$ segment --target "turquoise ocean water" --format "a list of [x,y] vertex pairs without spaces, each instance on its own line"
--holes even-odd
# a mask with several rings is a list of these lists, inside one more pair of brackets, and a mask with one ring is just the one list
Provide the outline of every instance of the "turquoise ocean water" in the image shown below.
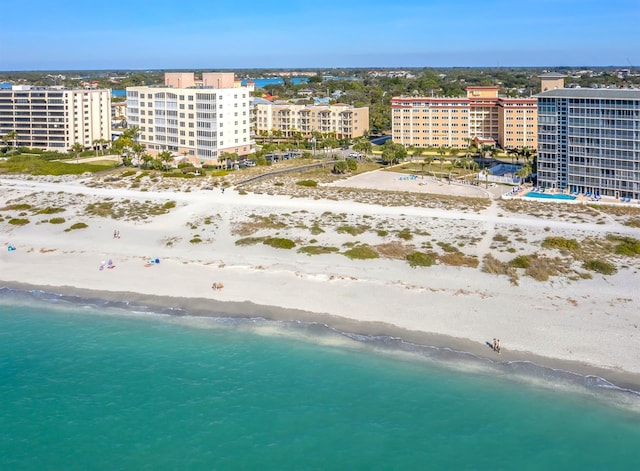
[[286,324],[260,320],[208,319],[159,315],[144,311],[91,305],[81,300],[0,289],[0,469],[529,469],[635,469],[640,461],[640,417],[636,394],[612,389],[594,379],[541,371],[526,365],[494,366],[448,351],[413,348],[393,339],[351,338],[317,325]]

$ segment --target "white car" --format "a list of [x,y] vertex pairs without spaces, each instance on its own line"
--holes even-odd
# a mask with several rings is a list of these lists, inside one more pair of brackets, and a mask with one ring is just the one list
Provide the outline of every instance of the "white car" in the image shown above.
[[349,154],[348,157],[353,158],[357,158],[361,157],[361,154],[360,154],[356,152],[353,152]]

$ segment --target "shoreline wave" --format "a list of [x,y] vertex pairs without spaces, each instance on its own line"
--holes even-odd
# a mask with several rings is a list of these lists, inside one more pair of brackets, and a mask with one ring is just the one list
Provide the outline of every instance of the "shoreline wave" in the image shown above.
[[[134,301],[108,299],[48,291],[44,289],[28,289],[0,286],[0,301],[7,298],[8,304],[42,302],[55,306],[88,307],[101,310],[118,311],[125,315],[149,314],[170,319],[188,320],[192,323],[205,322],[223,327],[249,328],[262,335],[287,335],[303,341],[339,348],[362,349],[412,360],[427,361],[435,366],[468,374],[492,375],[510,380],[517,381],[532,387],[560,390],[570,394],[577,394],[616,406],[622,407],[640,412],[640,387],[617,384],[603,376],[580,373],[566,369],[547,366],[528,360],[497,360],[469,351],[448,346],[421,344],[410,341],[399,336],[374,334],[365,334],[343,330],[321,321],[305,320],[284,320],[246,313],[242,315],[211,311],[206,314],[191,311],[187,308],[168,306],[141,304]],[[347,339],[347,343],[338,340]]]

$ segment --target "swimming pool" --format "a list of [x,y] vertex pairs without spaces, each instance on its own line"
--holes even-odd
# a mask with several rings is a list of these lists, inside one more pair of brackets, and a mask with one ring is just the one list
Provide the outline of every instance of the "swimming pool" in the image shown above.
[[575,196],[564,194],[541,193],[532,191],[525,194],[524,196],[532,198],[552,199],[561,200],[575,200],[576,198]]

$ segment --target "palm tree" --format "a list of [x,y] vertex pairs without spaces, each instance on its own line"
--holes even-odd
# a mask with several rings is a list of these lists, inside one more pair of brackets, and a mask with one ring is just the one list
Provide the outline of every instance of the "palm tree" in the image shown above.
[[137,126],[131,126],[131,127],[124,131],[123,132],[122,136],[131,139],[132,141],[136,141],[139,133],[139,127]]
[[168,164],[173,161],[173,155],[167,150],[165,150],[158,154],[158,157],[162,164],[164,170],[168,170]]
[[436,151],[439,156],[440,168],[440,179],[442,179],[443,169],[443,164],[444,156],[447,152],[447,148],[442,146],[439,146]]
[[488,188],[488,177],[491,173],[491,169],[484,169],[485,174],[485,178],[486,186],[484,187]]
[[520,149],[519,150],[519,155],[520,155],[524,158],[526,162],[529,162],[532,157],[536,154],[536,150],[528,147],[524,147]]
[[2,141],[8,146],[9,141],[14,143],[14,145],[11,147],[15,147],[15,141],[17,140],[17,133],[15,130],[11,130],[13,131],[10,131],[2,137]]
[[[138,163],[141,159],[143,163],[142,162],[141,168],[149,168],[149,165],[154,159],[151,155],[143,151],[139,154],[137,156]],[[135,144],[134,147],[137,145],[141,145],[139,144]]]
[[411,161],[412,162],[413,162],[413,158],[417,148],[416,146],[411,145],[407,147],[406,148],[407,154],[410,155]]
[[84,151],[84,147],[81,143],[75,142],[72,147],[69,149],[70,153],[74,154],[76,159],[76,163],[78,163],[78,159],[81,152]]
[[427,155],[423,160],[422,165],[421,163],[422,169],[422,179],[424,179],[424,167],[427,165],[431,165],[434,159],[433,156]]
[[131,145],[131,149],[136,158],[136,163],[139,167],[140,166],[140,162],[145,152],[145,146],[140,143],[136,142]]
[[96,153],[96,156],[98,156],[99,150],[103,149],[104,148],[103,146],[108,142],[104,139],[95,139],[92,141],[92,145]]
[[521,185],[524,181],[531,173],[532,168],[530,163],[527,162],[522,168],[515,172],[516,175],[520,177],[521,183]]
[[506,149],[506,152],[507,156],[510,156],[512,161],[512,166],[514,163],[514,158],[518,156],[519,154],[518,150],[513,148],[514,147],[510,147]]

